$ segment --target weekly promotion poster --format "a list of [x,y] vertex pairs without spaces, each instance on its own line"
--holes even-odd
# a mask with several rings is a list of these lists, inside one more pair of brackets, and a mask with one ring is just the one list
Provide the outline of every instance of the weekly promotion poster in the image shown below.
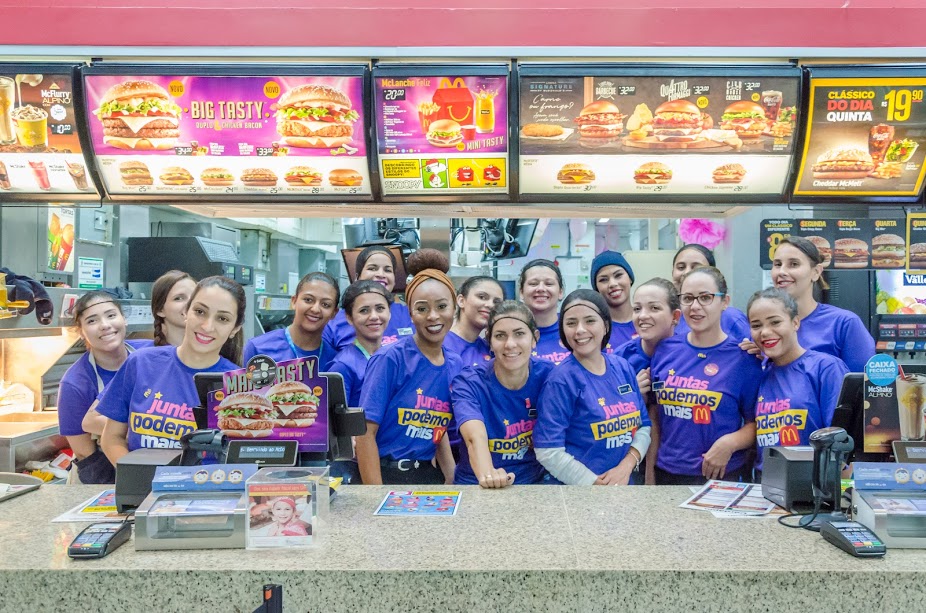
[[489,194],[504,195],[508,193],[508,76],[382,76],[374,70],[376,130],[384,196],[414,195],[441,196],[460,194]]
[[[759,248],[760,266],[767,271],[772,268],[775,251],[782,240],[790,236],[806,238],[816,246],[823,260],[823,268],[846,269],[887,269],[904,270],[912,245],[903,219],[855,219],[851,218],[829,219],[767,219],[761,221]],[[926,244],[920,244],[916,248],[926,248]]]
[[139,76],[86,74],[85,87],[90,134],[100,172],[110,194],[189,195],[194,194],[320,196],[359,196],[372,194],[367,164],[362,94],[363,80],[361,76]]
[[794,70],[791,77],[756,74],[750,77],[684,72],[663,76],[611,73],[592,76],[568,75],[540,68],[534,72],[522,70],[520,81],[520,193],[550,196],[571,195],[667,195],[708,197],[778,195],[783,192],[789,173],[798,116],[800,71]]
[[68,194],[91,193],[97,191],[88,180],[78,136],[75,116],[72,75],[68,73],[44,74],[26,74],[0,64],[0,196],[29,193]]

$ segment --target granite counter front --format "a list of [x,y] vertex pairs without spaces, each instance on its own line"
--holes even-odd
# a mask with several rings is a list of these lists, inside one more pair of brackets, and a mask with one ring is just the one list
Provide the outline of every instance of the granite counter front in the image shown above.
[[546,613],[622,610],[653,611],[918,611],[926,609],[926,551],[892,549],[883,559],[857,560],[808,531],[784,528],[772,519],[718,519],[707,513],[677,508],[690,492],[683,487],[598,487],[524,486],[495,491],[465,486],[456,517],[374,517],[373,512],[390,487],[347,486],[332,500],[328,542],[324,548],[309,550],[135,552],[132,541],[101,560],[71,561],[65,548],[84,525],[50,523],[53,518],[101,491],[99,486],[48,486],[0,505],[0,611],[254,611],[265,583],[282,583],[286,611],[336,612],[411,611],[542,611]]

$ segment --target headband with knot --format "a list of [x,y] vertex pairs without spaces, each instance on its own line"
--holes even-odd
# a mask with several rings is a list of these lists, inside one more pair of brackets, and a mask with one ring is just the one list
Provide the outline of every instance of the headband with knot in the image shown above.
[[405,293],[406,297],[406,302],[411,306],[413,292],[425,281],[431,279],[439,282],[446,286],[450,291],[452,297],[456,295],[456,289],[452,281],[446,273],[436,269],[430,268],[418,272],[407,285]]

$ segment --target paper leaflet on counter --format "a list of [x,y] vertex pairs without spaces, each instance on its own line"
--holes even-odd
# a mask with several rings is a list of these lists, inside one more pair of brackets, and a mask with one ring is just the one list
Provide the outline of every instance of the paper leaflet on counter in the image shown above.
[[115,489],[108,489],[94,496],[52,520],[53,523],[92,522],[104,520],[123,519],[128,515],[118,513],[115,501]]
[[787,512],[763,497],[761,485],[756,484],[729,482],[712,480],[700,488],[692,487],[693,495],[679,506],[682,508],[705,511],[710,511],[717,517],[723,518],[740,517],[764,517],[781,515]]
[[382,516],[453,516],[457,513],[462,492],[458,491],[391,491],[385,497],[373,515]]

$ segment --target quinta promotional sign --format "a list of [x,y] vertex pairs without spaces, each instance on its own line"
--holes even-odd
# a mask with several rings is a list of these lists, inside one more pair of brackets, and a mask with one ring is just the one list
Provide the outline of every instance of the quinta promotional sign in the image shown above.
[[911,78],[908,71],[891,73],[896,76],[853,78],[829,76],[841,73],[837,70],[812,69],[811,74],[805,144],[794,194],[800,196],[918,196],[924,180],[926,150],[922,146],[926,141],[926,106],[923,101],[926,90],[926,75]]
[[307,197],[368,196],[372,194],[367,164],[362,94],[363,76],[139,76],[89,73],[84,78],[90,134],[102,178],[110,194],[186,195],[195,194],[303,196]]
[[44,74],[24,65],[6,66],[0,64],[0,199],[7,195],[22,194],[69,194],[92,193],[96,191],[88,179],[79,141],[75,117],[72,74],[69,69],[61,68],[59,73]]
[[790,236],[798,236],[810,240],[817,248],[823,259],[823,268],[844,269],[906,269],[908,253],[922,247],[926,256],[926,242],[916,246],[907,235],[904,219],[765,219],[760,224],[759,256],[761,268],[768,270],[772,268],[775,251],[782,240]]
[[503,195],[508,194],[508,87],[507,66],[492,70],[483,68],[484,74],[476,76],[445,75],[417,73],[410,77],[408,69],[398,72],[392,68],[374,69],[375,109],[378,148],[384,196],[416,195],[441,196],[464,194]]
[[756,69],[750,74],[700,69],[630,73],[609,69],[592,69],[584,76],[564,72],[563,68],[537,67],[520,70],[520,193],[530,195],[632,195],[636,197],[668,196],[741,197],[782,194],[788,176],[798,115],[800,76],[799,69],[767,71]]

